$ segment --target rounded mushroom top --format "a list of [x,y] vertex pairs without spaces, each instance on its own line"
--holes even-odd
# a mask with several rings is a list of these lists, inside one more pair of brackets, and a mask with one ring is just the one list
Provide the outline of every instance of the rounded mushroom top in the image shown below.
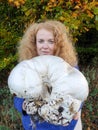
[[65,61],[61,58],[56,56],[46,55],[42,55],[44,56],[38,56],[31,59],[20,62],[11,72],[8,79],[8,85],[12,94],[16,94],[18,97],[29,98],[37,98],[41,97],[45,99],[45,98],[50,97],[50,99],[55,98],[55,93],[61,94],[68,95],[68,94],[79,100],[83,101],[87,98],[88,94],[88,84],[86,79],[84,75],[79,71],[73,67],[71,66]]

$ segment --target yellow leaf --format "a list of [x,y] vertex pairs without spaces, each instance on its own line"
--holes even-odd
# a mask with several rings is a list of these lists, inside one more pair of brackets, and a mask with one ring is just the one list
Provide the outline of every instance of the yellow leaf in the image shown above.
[[78,15],[77,13],[73,12],[72,15],[72,17],[76,18]]
[[88,10],[87,9],[87,13],[89,17],[93,18],[95,16]]
[[80,8],[79,5],[77,5],[73,8],[75,9],[79,9]]
[[32,13],[32,9],[30,9],[24,13],[26,14],[24,15],[28,16]]
[[54,2],[53,3],[57,1],[53,0],[50,0],[50,2]]
[[65,19],[62,15],[59,19],[59,20],[64,21]]
[[85,27],[83,28],[87,31],[89,31],[89,29]]
[[9,3],[13,2],[15,0],[8,0]]

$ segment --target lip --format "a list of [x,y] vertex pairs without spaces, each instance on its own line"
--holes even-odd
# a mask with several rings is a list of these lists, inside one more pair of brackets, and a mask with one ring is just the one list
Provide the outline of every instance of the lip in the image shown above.
[[49,52],[43,51],[41,52],[44,54],[49,54]]

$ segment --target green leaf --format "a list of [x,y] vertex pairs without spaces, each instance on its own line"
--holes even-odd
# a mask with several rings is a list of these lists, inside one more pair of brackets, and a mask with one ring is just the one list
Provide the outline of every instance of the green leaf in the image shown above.
[[95,18],[96,21],[98,21],[98,15],[96,15]]
[[0,126],[0,130],[10,130],[8,127],[4,126]]
[[24,13],[26,14],[24,15],[29,16],[31,13],[32,15],[32,9],[30,9]]
[[94,89],[90,95],[93,96],[97,96],[98,94],[98,89],[96,89],[98,88]]
[[98,7],[95,7],[94,10],[94,14],[97,15],[98,15]]

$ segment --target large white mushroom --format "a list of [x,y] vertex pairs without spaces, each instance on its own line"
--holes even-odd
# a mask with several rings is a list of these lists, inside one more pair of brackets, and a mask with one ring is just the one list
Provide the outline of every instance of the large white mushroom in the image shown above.
[[[54,124],[60,125],[64,125],[71,121],[75,113],[78,112],[81,104],[83,102],[87,99],[88,93],[88,84],[86,79],[84,75],[79,71],[73,67],[72,67],[66,62],[63,59],[56,56],[44,55],[45,56],[40,56],[33,58],[32,59],[23,61],[16,66],[12,71],[9,76],[8,81],[8,85],[12,94],[16,94],[18,97],[22,97],[26,99],[29,103],[29,99],[30,101],[27,108],[29,108],[27,111],[28,113],[33,115],[37,112],[44,120]],[[34,108],[33,107],[32,103],[33,105],[34,103]],[[34,109],[35,108],[36,108],[35,112]]]

